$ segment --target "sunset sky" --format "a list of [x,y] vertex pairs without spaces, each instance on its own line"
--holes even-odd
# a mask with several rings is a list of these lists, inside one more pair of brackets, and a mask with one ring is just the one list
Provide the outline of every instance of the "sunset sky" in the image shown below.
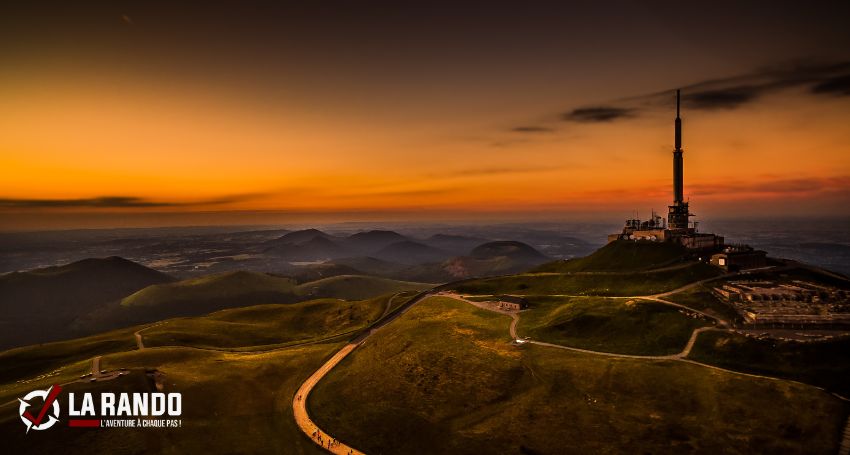
[[515,2],[419,2],[313,2],[227,2],[229,7],[116,2],[85,6],[7,3],[0,7],[0,229],[223,223],[284,223],[291,220],[585,219],[618,220],[637,210],[664,209],[671,199],[671,158],[676,87],[683,90],[685,193],[699,217],[850,215],[850,2],[712,2],[700,7],[682,2]]

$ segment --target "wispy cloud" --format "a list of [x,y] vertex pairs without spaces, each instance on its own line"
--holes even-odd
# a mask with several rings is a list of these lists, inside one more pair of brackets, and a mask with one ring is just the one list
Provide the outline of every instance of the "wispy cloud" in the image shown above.
[[574,109],[561,115],[562,120],[585,123],[596,123],[609,122],[633,116],[634,109],[608,106],[597,106],[593,107],[586,107]]
[[812,178],[778,179],[750,181],[732,181],[723,183],[701,184],[697,183],[690,187],[689,192],[696,196],[733,196],[745,194],[752,195],[780,195],[784,196],[797,195],[806,195],[823,192],[850,192],[850,176],[839,176],[837,177]]
[[552,128],[539,126],[519,126],[511,129],[512,132],[523,133],[549,133],[554,131]]
[[687,107],[691,109],[702,109],[706,110],[715,109],[733,109],[756,99],[762,91],[759,87],[749,86],[740,86],[717,89],[707,90],[686,94],[684,100]]
[[429,174],[428,178],[445,177],[472,177],[489,176],[512,175],[527,174],[544,172],[557,171],[563,168],[562,166],[530,166],[526,167],[516,166],[510,167],[480,167],[448,170],[439,174]]
[[[808,93],[824,95],[843,96],[850,95],[850,61],[838,61],[840,62],[818,63],[807,62],[787,64],[761,68],[746,74],[725,78],[706,80],[681,87],[684,93],[683,104],[689,109],[733,109],[758,100],[761,96],[789,88],[801,87],[806,88]],[[660,92],[634,97],[648,101],[668,100],[672,90]]]
[[212,199],[186,202],[162,201],[156,201],[134,196],[102,196],[90,198],[62,199],[33,199],[11,198],[0,198],[0,208],[13,209],[38,209],[61,208],[152,208],[204,206],[229,204],[259,197],[259,194],[246,194],[242,195],[230,195]]
[[812,92],[818,94],[822,94],[844,96],[850,96],[850,74],[830,78],[816,84],[812,88]]

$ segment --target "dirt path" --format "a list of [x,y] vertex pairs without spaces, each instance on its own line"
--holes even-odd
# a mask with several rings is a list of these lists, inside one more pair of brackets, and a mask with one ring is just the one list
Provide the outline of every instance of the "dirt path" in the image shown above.
[[386,305],[386,307],[383,313],[379,318],[379,320],[385,318],[390,311],[392,307],[392,304],[393,300],[401,295],[401,293],[398,293],[391,296]]
[[135,338],[138,350],[142,350],[145,349],[143,338],[141,333],[146,330],[166,323],[168,321],[163,321],[159,322],[146,326],[133,333]]
[[140,334],[141,330],[135,332],[134,335],[136,342],[138,350],[142,350],[145,348],[144,345],[141,333]]

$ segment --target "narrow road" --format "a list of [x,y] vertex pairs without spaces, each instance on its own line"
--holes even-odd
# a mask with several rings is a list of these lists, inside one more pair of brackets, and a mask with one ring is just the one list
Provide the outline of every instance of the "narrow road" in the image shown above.
[[434,291],[425,291],[413,297],[401,307],[398,311],[380,320],[369,329],[354,339],[335,354],[327,361],[301,385],[292,400],[293,413],[296,423],[303,433],[309,437],[313,442],[332,453],[343,455],[364,455],[361,451],[337,440],[335,444],[328,444],[334,440],[327,432],[320,429],[308,415],[306,403],[312,390],[319,381],[341,361],[377,331],[405,313],[415,304],[431,295]]
[[306,407],[306,401],[314,386],[333,368],[350,353],[359,346],[360,342],[356,343],[352,342],[348,344],[335,354],[303,383],[296,393],[292,403],[294,416],[297,426],[315,443],[332,453],[343,455],[350,454],[366,455],[361,452],[341,442],[332,445],[333,438],[317,426],[309,417]]

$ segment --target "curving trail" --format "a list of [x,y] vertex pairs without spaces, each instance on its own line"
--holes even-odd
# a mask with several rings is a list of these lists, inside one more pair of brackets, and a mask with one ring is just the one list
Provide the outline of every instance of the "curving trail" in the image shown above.
[[135,336],[136,344],[139,351],[145,349],[143,338],[141,333],[146,330],[166,323],[168,321],[162,321],[144,327],[134,332],[134,338]]
[[334,439],[315,424],[308,415],[306,407],[306,401],[313,388],[323,377],[363,341],[347,344],[326,362],[301,385],[292,401],[292,405],[295,421],[299,428],[315,443],[332,453],[343,455],[350,454],[365,455],[364,453],[341,442],[333,443]]
[[341,361],[377,331],[408,311],[413,305],[433,294],[433,290],[420,293],[413,297],[396,311],[388,316],[391,301],[389,302],[382,318],[374,325],[341,349],[328,360],[301,385],[292,400],[293,415],[296,423],[303,433],[315,443],[331,453],[343,455],[364,455],[364,453],[346,444],[336,440],[316,425],[308,415],[306,403],[310,393],[318,382]]
[[136,331],[134,334],[138,350],[142,350],[145,348],[144,345],[142,337],[140,331]]

